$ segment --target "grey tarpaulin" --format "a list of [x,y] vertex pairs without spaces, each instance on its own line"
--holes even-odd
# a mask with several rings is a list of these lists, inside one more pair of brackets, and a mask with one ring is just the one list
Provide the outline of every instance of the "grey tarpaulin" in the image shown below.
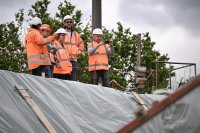
[[148,121],[137,128],[132,132],[135,133],[199,133],[200,131],[200,103],[199,105],[200,99],[200,85],[196,87],[191,91],[191,92],[185,95],[180,99],[175,102],[159,113]]
[[[133,98],[131,94],[125,93],[109,88],[93,85],[72,81],[66,81],[57,79],[49,78],[44,78],[31,75],[0,70],[0,133],[47,133],[47,131],[39,121],[34,113],[28,105],[15,89],[16,84],[20,85],[27,89],[29,94],[47,118],[58,133],[94,133],[98,132],[105,133],[115,132],[129,122],[135,118],[133,112],[137,104]],[[158,100],[163,98],[164,96],[155,95],[141,95],[145,102],[150,106],[151,106],[154,100]]]

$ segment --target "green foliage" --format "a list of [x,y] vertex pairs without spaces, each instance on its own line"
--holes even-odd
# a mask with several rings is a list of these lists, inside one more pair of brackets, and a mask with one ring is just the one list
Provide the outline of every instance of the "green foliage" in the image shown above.
[[56,17],[60,19],[60,21],[63,21],[63,19],[66,15],[70,15],[73,14],[74,10],[75,10],[75,6],[73,5],[69,2],[65,0],[64,1],[64,3],[60,2],[59,6],[58,7],[59,12],[57,14],[56,12]]
[[64,1],[64,3],[61,2],[58,7],[58,11],[60,11],[56,13],[56,18],[57,18],[62,22],[64,17],[67,15],[73,16],[72,17],[74,21],[74,30],[79,31],[77,32],[81,32],[82,31],[80,25],[82,24],[81,21],[82,14],[80,10],[75,10],[75,6],[73,5],[69,2],[65,0]]
[[26,58],[25,54],[23,54],[24,50],[22,46],[21,48],[21,43],[19,40],[18,29],[19,31],[18,27],[15,26],[14,22],[12,22],[5,24],[1,24],[0,27],[0,69],[12,71],[19,72],[25,72],[27,71]]
[[[144,34],[143,33],[142,46],[142,50],[141,54],[142,56],[141,58],[142,62],[142,66],[146,66],[147,70],[147,75],[151,74],[151,70],[156,70],[156,61],[167,61],[169,60],[168,55],[162,55],[157,51],[153,49],[156,43],[151,41],[151,38],[148,32]],[[167,83],[166,79],[168,76],[168,71],[165,65],[166,64],[160,64],[158,67],[158,84],[159,82],[158,87],[161,88],[167,87]],[[152,79],[153,81],[152,77],[150,77],[147,82],[146,88],[141,92],[151,92],[151,87],[155,85],[153,84]]]
[[16,19],[15,19],[17,22],[18,27],[21,27],[22,25],[22,23],[24,19],[24,9],[20,9],[18,13],[15,14]]
[[[111,80],[115,80],[117,83],[126,88],[135,88],[134,66],[136,65],[137,43],[137,36],[131,32],[130,28],[124,29],[120,22],[117,23],[117,28],[110,31],[103,27],[104,36],[103,34],[104,40],[113,40],[115,51],[115,55],[109,58],[110,70],[110,74]],[[13,22],[5,24],[0,24],[0,69],[21,72],[19,71],[27,72],[26,57],[23,53],[24,49],[21,45],[20,39],[23,21],[27,21],[24,16],[24,9],[20,9],[16,16],[16,24]],[[84,26],[81,21],[82,15],[81,10],[76,10],[76,7],[66,0],[58,5],[58,10],[55,15],[55,17],[51,17],[48,12],[48,5],[50,4],[50,0],[40,0],[35,3],[29,11],[28,16],[30,17],[34,17],[36,16],[42,19],[43,23],[50,24],[52,31],[52,35],[58,28],[62,27],[62,19],[67,15],[71,15],[74,20],[74,29],[79,32],[84,42],[85,50],[87,49],[87,42],[92,42],[91,33],[91,20]],[[150,92],[152,86],[155,86],[155,80],[152,73],[155,69],[156,65],[155,61],[169,61],[168,55],[163,55],[158,51],[153,49],[156,43],[152,41],[149,33],[142,33],[142,39],[141,58],[142,66],[146,66],[148,79],[147,80],[147,84],[145,88],[140,91],[143,93]],[[78,80],[81,82],[88,83],[90,82],[89,75],[87,68],[88,64],[88,57],[87,52],[80,55],[78,60],[80,69],[78,75]],[[158,87],[166,87],[167,83],[166,78],[168,78],[168,70],[164,64],[159,64],[158,67]],[[125,89],[117,86],[116,89],[124,90]],[[22,54],[11,54],[14,52],[20,53]]]
[[[83,53],[81,54],[78,59],[79,64],[80,68],[79,72],[78,73],[78,77],[79,81],[86,83],[89,83],[90,82],[88,68],[87,69],[88,63],[88,56],[87,52],[85,52]],[[82,31],[83,31],[83,34],[81,34],[81,37],[84,42],[85,51],[87,50],[87,42],[91,42],[91,26],[89,25],[92,25],[88,22],[85,27],[84,27]]]
[[[121,23],[118,22],[118,27],[116,31],[112,30],[111,35],[112,33],[113,38],[113,42],[115,50],[115,52],[114,56],[110,57],[109,61],[111,66],[111,79],[115,79],[119,84],[125,87],[129,87],[127,86],[133,87],[133,84],[129,84],[129,83],[133,83],[133,77],[132,72],[133,74],[133,68],[135,64],[135,59],[136,45],[136,41],[135,43],[136,36],[131,33],[130,30],[131,29],[124,29]],[[120,89],[119,87],[118,89]]]
[[32,4],[33,11],[31,8],[29,11],[28,15],[33,17],[37,17],[36,16],[42,19],[45,18],[49,18],[50,14],[48,13],[47,12],[48,8],[47,8],[50,3],[50,1],[48,0],[41,0],[37,1],[33,6]]

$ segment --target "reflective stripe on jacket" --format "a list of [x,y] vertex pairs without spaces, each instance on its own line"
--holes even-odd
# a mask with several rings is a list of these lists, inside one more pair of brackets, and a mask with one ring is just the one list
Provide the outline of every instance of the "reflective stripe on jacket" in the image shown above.
[[[106,47],[105,45],[101,45],[95,52],[94,54],[90,55],[89,56],[88,67],[89,71],[102,70],[109,70],[108,59],[107,50],[106,52]],[[92,47],[96,47],[94,46],[98,45],[98,43],[94,41],[92,43],[88,43],[89,46]]]
[[65,39],[65,48],[68,50],[69,54],[70,60],[77,60],[79,54],[84,51],[84,45],[82,39],[81,39],[79,34],[77,32],[73,31],[71,34],[71,37],[68,36],[68,34],[66,34]]
[[42,65],[51,65],[51,62],[49,58],[48,51],[45,44],[49,43],[49,42],[48,38],[42,38],[44,37],[40,34],[39,30],[33,29],[34,28],[29,28],[28,32],[26,36],[25,41],[26,41],[25,46],[27,54],[28,66],[29,70],[35,69],[36,68]]
[[59,67],[57,63],[57,65],[55,65],[54,69],[54,73],[57,74],[70,74],[72,70],[72,65],[69,59],[69,54],[67,50],[61,46],[61,44],[57,41],[55,41],[55,43],[57,47],[57,49],[56,56],[59,63]]

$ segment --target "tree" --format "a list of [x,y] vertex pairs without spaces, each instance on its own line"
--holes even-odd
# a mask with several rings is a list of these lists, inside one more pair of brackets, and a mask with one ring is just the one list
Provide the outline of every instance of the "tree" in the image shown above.
[[[103,37],[106,41],[112,39],[114,44],[115,52],[114,56],[109,58],[110,66],[110,73],[111,79],[115,80],[118,83],[126,88],[135,88],[134,75],[134,66],[136,65],[137,41],[137,36],[131,32],[130,28],[124,29],[122,25],[119,21],[117,24],[118,28],[117,29],[107,30],[106,27],[103,27],[103,31],[104,33]],[[24,18],[24,13],[22,8],[16,15],[16,19],[17,25],[13,22],[5,24],[1,24],[0,27],[1,42],[0,47],[0,57],[1,55],[0,63],[1,61],[0,68],[3,69],[13,71],[27,71],[26,58],[24,54],[1,54],[4,52],[18,52],[23,53],[25,49],[21,46],[20,37],[20,29],[24,20],[30,20]],[[29,11],[28,16],[32,17],[36,16],[42,19],[43,23],[51,24],[50,25],[52,29],[52,35],[58,28],[62,27],[62,20],[65,15],[71,15],[74,20],[75,29],[79,32],[84,42],[86,50],[87,42],[91,42],[91,20],[84,26],[81,21],[82,15],[81,10],[76,10],[76,7],[66,0],[63,3],[61,2],[58,7],[58,11],[54,17],[51,17],[48,11],[49,0],[40,0],[35,3]],[[149,33],[143,33],[142,40],[142,49],[141,53],[142,57],[142,65],[146,66],[148,78],[146,87],[142,91],[143,93],[152,91],[150,87],[154,85],[152,81],[155,80],[150,76],[149,76],[156,67],[155,65],[155,61],[169,61],[168,55],[161,55],[159,51],[153,50],[156,43],[152,41]],[[85,53],[81,54],[78,60],[80,69],[78,76],[78,79],[80,82],[89,83],[89,74],[87,68],[88,56],[86,51]],[[163,74],[159,74],[159,87],[166,87],[167,83],[166,79],[168,76],[168,71],[165,65],[159,65],[159,72]],[[124,90],[124,88],[116,87],[116,89]],[[5,55],[9,62],[5,62]]]
[[[109,61],[111,65],[111,79],[115,79],[120,85],[125,87],[126,88],[135,88],[134,73],[134,66],[136,65],[137,45],[137,35],[131,33],[130,28],[126,29],[124,29],[122,25],[119,21],[117,24],[118,26],[117,30],[113,30],[111,31],[109,36],[113,38],[115,46],[115,54],[112,58],[111,56]],[[147,69],[147,77],[151,72],[151,70],[155,70],[156,66],[155,60],[156,61],[167,61],[169,60],[168,55],[162,55],[157,51],[153,49],[155,45],[155,42],[152,42],[149,33],[143,33],[142,40],[141,57],[142,62],[141,65],[146,67]],[[159,76],[159,86],[166,87],[167,83],[166,79],[168,76],[168,71],[165,65],[161,65],[163,66],[159,66],[160,73],[162,73],[163,74]],[[152,81],[153,80],[151,76],[148,77],[151,77],[147,80],[147,84],[146,87],[140,92],[149,92],[151,91]],[[116,88],[122,90],[124,89],[122,88]]]
[[71,15],[74,21],[74,27],[76,31],[81,32],[81,28],[80,25],[82,24],[81,20],[82,14],[80,10],[75,10],[76,7],[69,2],[65,0],[64,1],[64,3],[61,2],[58,7],[58,11],[60,11],[56,13],[56,18],[57,18],[62,22],[64,17],[67,15]]
[[[156,61],[168,61],[169,59],[169,58],[167,54],[161,55],[159,51],[153,49],[156,43],[151,41],[151,38],[148,32],[144,34],[143,33],[142,46],[142,54],[141,52],[142,58],[142,65],[147,67],[147,75],[151,74],[152,70],[156,70]],[[166,78],[168,78],[168,76],[169,70],[167,69],[165,64],[162,64],[158,66],[159,74],[158,83],[158,87],[161,88],[167,87],[167,82]],[[153,85],[153,80],[151,76],[147,81],[147,83],[146,88],[141,92],[151,92],[151,88]]]
[[[20,35],[19,31],[20,31],[19,27],[21,25],[20,23],[23,16],[20,16],[16,15],[16,21],[18,22],[17,24],[18,26],[16,26],[14,22],[12,22],[5,24],[0,24],[0,69],[12,71],[19,72],[27,72],[26,57],[24,52],[24,48],[21,46]],[[23,12],[23,10],[21,10],[19,11]]]
[[33,6],[32,4],[33,11],[31,8],[29,11],[28,15],[33,17],[37,17],[36,16],[42,19],[47,18],[51,17],[50,16],[50,13],[47,13],[48,7],[48,6],[50,3],[50,1],[48,0],[40,0],[42,1],[37,1]]
[[[111,56],[109,60],[111,67],[111,79],[115,79],[120,85],[126,87],[131,86],[132,88],[132,82],[133,84],[132,77],[133,76],[132,74],[133,72],[136,59],[135,57],[136,49],[136,35],[133,35],[130,30],[129,28],[125,30],[120,22],[117,23],[118,27],[117,30],[112,30],[111,35],[109,36],[113,37],[113,41],[115,50],[115,54],[112,58]],[[119,87],[118,89],[120,89]]]

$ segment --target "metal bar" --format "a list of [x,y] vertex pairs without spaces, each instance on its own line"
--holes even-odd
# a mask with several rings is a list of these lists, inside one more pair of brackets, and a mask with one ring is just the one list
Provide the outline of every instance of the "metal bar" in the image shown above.
[[157,90],[158,78],[158,62],[156,62],[156,90]]
[[141,66],[141,34],[139,32],[137,39],[137,66]]
[[192,66],[191,63],[190,65],[179,67],[171,69],[171,71],[177,70],[183,68],[187,67]]
[[171,83],[171,70],[169,70],[169,77],[170,87],[170,91],[172,86]]
[[195,77],[197,76],[196,68],[196,64],[194,65]]
[[156,88],[157,90],[157,83],[158,85],[157,81],[158,82],[157,78],[157,74],[158,70],[157,69],[158,69],[157,65],[159,64],[157,63],[170,64],[168,65],[174,64],[187,65],[185,66],[179,67],[172,69],[170,68],[169,72],[170,71],[169,77],[170,79],[170,90],[171,88],[171,73],[172,71],[187,67],[193,66],[194,64],[194,68],[195,78],[196,76],[196,63],[190,63],[176,62],[169,62],[159,61],[154,62],[156,63]]
[[169,62],[159,61],[155,61],[159,63],[174,64],[187,64],[196,65],[196,63],[189,63],[177,62]]

